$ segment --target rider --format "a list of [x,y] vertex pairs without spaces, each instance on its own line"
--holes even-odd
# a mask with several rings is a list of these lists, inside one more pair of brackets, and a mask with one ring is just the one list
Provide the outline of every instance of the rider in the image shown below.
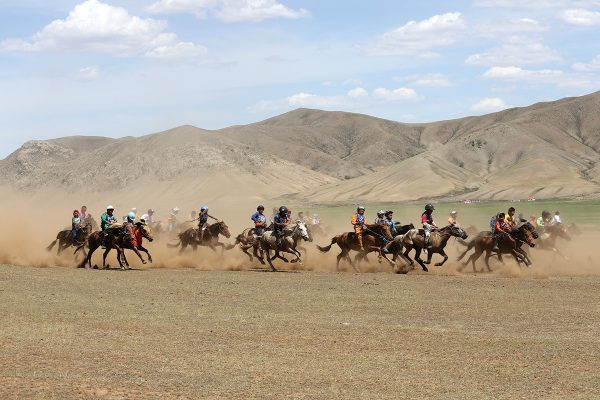
[[281,248],[283,236],[283,231],[290,222],[289,215],[289,211],[286,206],[282,206],[278,209],[278,213],[273,217],[273,232],[277,240],[277,247]]
[[169,216],[168,219],[168,231],[171,232],[174,230],[177,224],[177,214],[178,214],[180,210],[178,207],[174,207],[171,211]]
[[433,214],[434,208],[433,204],[429,203],[425,205],[425,210],[421,216],[421,220],[425,236],[424,245],[424,251],[426,252],[429,245],[429,240],[431,231],[437,229],[437,225],[435,223],[433,219]]
[[264,232],[267,222],[266,216],[264,214],[264,207],[263,205],[259,205],[256,212],[251,216],[251,220],[253,221],[255,226],[254,228],[254,232],[256,236],[261,236]]
[[358,206],[356,212],[353,216],[351,222],[354,227],[354,230],[356,234],[361,250],[364,250],[363,243],[363,239],[362,232],[365,226],[365,206]]
[[560,213],[558,210],[555,212],[554,219],[555,223],[560,224],[562,224],[561,215],[560,217]]
[[377,217],[375,218],[374,223],[376,225],[382,225],[386,224],[384,216],[385,214],[383,210],[379,210],[377,213]]
[[74,243],[77,236],[77,235],[81,228],[81,220],[79,212],[76,208],[74,211],[73,209],[72,226],[71,234],[72,238],[72,240]]
[[153,218],[154,210],[152,209],[148,209],[146,214],[146,218],[144,218],[146,224],[152,224],[153,222]]
[[503,239],[506,235],[510,234],[510,226],[505,220],[505,213],[499,213],[496,219],[496,224],[494,234],[494,243],[493,250],[498,252],[499,248],[498,245],[500,240]]
[[101,215],[101,230],[104,231],[112,225],[117,223],[117,219],[113,216],[114,210],[114,206],[110,205],[106,207],[106,212]]
[[125,223],[123,224],[124,232],[130,239],[131,243],[134,248],[137,247],[137,244],[135,236],[133,232],[133,228],[135,223],[136,217],[135,211],[131,211],[127,214]]
[[546,227],[551,226],[553,221],[554,221],[550,212],[546,210],[544,210],[541,216],[537,218],[536,223],[537,227],[541,228],[542,230]]
[[393,210],[389,210],[385,212],[385,217],[384,224],[388,226],[390,230],[392,237],[395,236],[396,229],[395,225],[396,223],[393,219]]
[[287,215],[288,221],[292,221],[292,210],[288,208]]
[[508,215],[507,215],[505,220],[511,229],[513,229],[517,226],[518,222],[517,218],[515,215],[516,211],[514,207],[510,207],[508,210]]
[[132,207],[131,212],[133,212],[133,213],[135,217],[135,219],[139,219],[138,218],[137,208],[136,207]]
[[201,242],[203,241],[204,233],[208,225],[208,218],[218,221],[218,219],[208,214],[209,209],[207,205],[204,205],[200,207],[200,213],[197,219],[200,222],[198,223],[199,241]]
[[82,221],[88,218],[89,214],[87,212],[87,208],[84,204],[81,208],[81,211],[79,213],[79,217],[80,217]]
[[456,225],[458,224],[457,217],[457,212],[456,210],[452,210],[449,215],[448,220],[448,224],[451,225]]

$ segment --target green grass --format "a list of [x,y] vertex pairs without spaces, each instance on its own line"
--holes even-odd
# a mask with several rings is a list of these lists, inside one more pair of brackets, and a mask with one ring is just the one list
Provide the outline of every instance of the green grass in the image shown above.
[[[434,216],[440,226],[444,224],[451,210],[456,210],[459,214],[459,223],[464,226],[472,224],[482,229],[486,228],[492,215],[500,211],[507,212],[508,208],[512,206],[517,210],[517,214],[522,213],[527,219],[532,213],[539,217],[544,209],[553,213],[559,209],[564,224],[575,223],[579,225],[598,225],[600,221],[600,201],[543,201],[525,202],[487,202],[470,204],[454,203],[434,203],[436,208]],[[394,211],[394,219],[403,223],[419,223],[424,204],[386,203],[379,204],[365,204],[368,221],[372,221],[376,216],[376,211],[380,209]],[[345,221],[350,225],[350,219],[355,210],[354,206],[344,205],[346,206],[321,206],[312,208],[314,213],[318,213],[323,221],[331,225],[336,225]],[[295,210],[301,209],[295,206]]]

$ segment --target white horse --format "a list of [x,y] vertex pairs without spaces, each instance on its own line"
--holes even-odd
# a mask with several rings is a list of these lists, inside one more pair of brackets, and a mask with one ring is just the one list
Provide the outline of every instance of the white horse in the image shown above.
[[[273,231],[265,231],[259,240],[262,251],[267,254],[267,259],[272,271],[277,271],[272,262],[275,258],[279,258],[288,263],[287,259],[280,255],[280,252],[284,252],[292,254],[296,256],[296,259],[292,261],[302,264],[301,253],[295,249],[300,237],[302,240],[309,241],[309,236],[308,229],[305,222],[297,221],[294,223],[289,225],[284,228],[280,246],[278,246],[277,239]],[[273,257],[270,256],[270,251],[272,250],[276,251]]]

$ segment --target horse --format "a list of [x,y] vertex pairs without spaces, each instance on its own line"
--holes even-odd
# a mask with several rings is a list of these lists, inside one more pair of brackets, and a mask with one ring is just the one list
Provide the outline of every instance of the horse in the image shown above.
[[434,253],[442,255],[444,260],[434,265],[440,267],[447,261],[448,255],[443,251],[450,237],[457,237],[465,240],[468,236],[464,230],[455,224],[452,224],[432,232],[429,239],[429,247],[427,253],[427,261],[423,261],[420,257],[421,252],[424,247],[424,231],[421,229],[412,229],[403,236],[400,242],[405,249],[403,255],[409,262],[411,268],[415,263],[409,258],[409,252],[414,249],[415,253],[414,260],[421,266],[423,271],[428,271],[426,264],[429,265]]
[[337,257],[336,270],[339,271],[339,264],[342,258],[347,260],[356,272],[360,272],[358,265],[359,260],[358,258],[356,266],[349,256],[349,252],[352,250],[362,253],[362,256],[374,251],[379,252],[379,256],[387,259],[382,251],[382,247],[389,241],[393,239],[388,225],[367,225],[362,233],[363,239],[363,250],[361,250],[356,232],[346,232],[335,236],[331,239],[331,243],[327,246],[316,246],[322,252],[328,252],[331,248],[333,244],[337,244],[341,250]]
[[[237,236],[235,241],[235,245],[240,245],[240,249],[249,257],[249,261],[253,262],[253,257],[255,257],[263,264],[264,264],[262,247],[261,249],[260,245],[259,238],[255,233],[255,228],[246,228],[242,233]],[[248,253],[249,248],[253,248],[253,254]],[[260,255],[258,254],[260,251]]]
[[[535,247],[534,239],[540,237],[534,227],[529,222],[525,222],[518,225],[511,231],[510,235],[505,236],[498,244],[499,250],[496,252],[500,261],[503,262],[502,258],[502,254],[510,254],[514,256],[518,264],[523,262],[528,266],[533,265],[528,255],[521,247],[524,242],[531,247]],[[475,252],[463,264],[458,270],[461,271],[471,260],[473,268],[476,273],[475,263],[480,257],[485,250],[486,254],[485,260],[488,271],[491,272],[489,261],[493,251],[494,237],[493,232],[485,231],[479,233],[476,237],[467,244],[467,249],[457,258],[460,262],[470,250],[475,248]]]
[[568,231],[567,227],[560,223],[557,223],[552,225],[544,227],[544,233],[540,236],[538,249],[551,251],[561,256],[564,260],[568,260],[568,258],[556,248],[556,241],[559,237],[569,241],[571,240],[571,236]]
[[[143,245],[143,238],[145,238],[151,242],[154,240],[149,227],[141,222],[135,223],[132,231],[133,235],[133,239],[128,235],[124,234],[116,237],[116,242],[123,251],[121,256],[123,261],[128,269],[130,269],[129,264],[126,258],[124,250],[127,249],[132,250],[140,259],[143,264],[147,264],[140,252],[141,250],[147,254],[149,262],[153,262],[152,258],[148,250]],[[104,252],[103,257],[103,266],[105,265],[105,261],[107,256],[111,249],[107,247],[107,251]]]
[[[87,237],[87,243],[89,250],[87,255],[78,266],[78,268],[85,268],[86,262],[91,269],[91,258],[96,249],[104,245],[106,249],[103,256],[103,267],[105,267],[106,256],[111,249],[111,248],[115,248],[117,252],[117,260],[119,263],[121,270],[126,270],[121,259],[124,255],[124,251],[118,243],[119,242],[118,237],[124,235],[122,227],[113,227],[115,228],[110,228],[105,231],[95,231]],[[86,243],[79,245],[75,251],[75,254],[87,244]]]
[[[295,262],[302,263],[301,254],[296,248],[299,240],[302,239],[308,242],[309,238],[308,229],[305,222],[298,221],[285,227],[283,231],[283,236],[281,242],[281,246],[278,246],[277,239],[273,231],[269,230],[264,232],[259,241],[262,250],[266,255],[271,271],[277,271],[272,262],[274,259],[279,258],[286,262],[289,262],[286,258],[280,255],[280,252],[285,252],[293,254],[297,258],[291,262]],[[272,249],[275,253],[273,257],[269,256]]]
[[179,253],[181,254],[187,246],[191,246],[195,252],[198,246],[207,246],[216,252],[216,246],[221,247],[222,253],[225,249],[229,250],[236,245],[226,246],[225,244],[218,241],[220,234],[230,239],[231,235],[229,229],[225,222],[220,221],[218,222],[207,226],[204,233],[202,242],[199,239],[199,234],[197,228],[190,228],[178,234],[178,239],[180,241],[176,244],[167,243],[167,247],[175,248],[181,246]]
[[93,230],[95,221],[90,216],[83,221],[86,221],[82,226],[77,232],[75,239],[73,241],[72,233],[72,229],[66,229],[61,231],[56,235],[56,239],[46,248],[47,251],[51,251],[58,241],[57,254],[60,254],[64,250],[71,246],[77,247],[81,244],[84,243]]

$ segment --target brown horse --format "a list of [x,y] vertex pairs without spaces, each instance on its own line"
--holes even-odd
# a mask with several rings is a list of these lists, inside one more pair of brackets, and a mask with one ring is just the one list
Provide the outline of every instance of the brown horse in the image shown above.
[[[255,233],[255,228],[247,228],[240,234],[236,238],[235,245],[240,245],[240,249],[249,257],[249,261],[253,262],[252,261],[255,256],[261,263],[265,265],[263,257],[263,251],[260,246],[259,237]],[[249,248],[253,248],[253,254],[248,253]]]
[[450,237],[457,237],[465,240],[468,236],[463,229],[456,225],[449,225],[430,233],[429,246],[427,250],[427,261],[423,261],[420,257],[421,252],[424,248],[424,231],[421,229],[412,229],[404,235],[401,242],[403,247],[406,249],[403,254],[406,259],[410,260],[409,266],[415,265],[409,256],[409,252],[414,249],[415,253],[414,260],[421,266],[423,271],[428,271],[426,265],[430,264],[434,253],[442,255],[444,260],[435,264],[435,266],[441,266],[447,261],[448,257],[444,250]]
[[59,254],[64,250],[71,246],[77,247],[81,244],[84,243],[93,230],[97,229],[97,225],[94,219],[90,216],[89,216],[83,220],[81,224],[81,229],[77,233],[75,240],[73,240],[72,233],[72,229],[66,229],[61,231],[56,235],[56,239],[47,247],[47,251],[51,251],[58,241],[57,255]]
[[[143,238],[145,238],[151,242],[154,240],[149,227],[141,222],[138,222],[134,224],[133,233],[134,240],[127,234],[123,234],[116,237],[115,240],[116,244],[123,250],[122,255],[122,259],[128,269],[130,269],[124,250],[127,249],[132,250],[140,259],[143,264],[147,264],[140,252],[141,251],[145,252],[148,257],[148,261],[152,263],[152,258],[148,250],[143,245]],[[108,247],[103,256],[103,266],[105,265],[105,261],[107,256],[110,251]],[[133,243],[133,242],[135,242],[135,247]]]
[[542,250],[552,251],[562,257],[563,259],[568,260],[566,256],[556,248],[556,239],[561,238],[569,241],[571,240],[571,236],[568,231],[568,228],[562,224],[558,223],[548,226],[544,227],[544,233],[540,237],[539,244],[538,248]]
[[207,246],[216,252],[216,248],[217,246],[221,247],[222,251],[226,249],[229,250],[235,246],[228,246],[218,241],[220,234],[230,239],[231,235],[227,225],[222,221],[209,225],[205,230],[202,241],[199,240],[198,230],[195,228],[190,228],[178,234],[179,242],[176,244],[167,243],[168,246],[174,248],[181,246],[179,253],[181,253],[189,246],[191,246],[195,252],[198,246]]
[[382,255],[382,247],[393,238],[387,225],[367,225],[363,232],[363,246],[364,250],[361,250],[356,232],[346,232],[332,238],[329,245],[324,247],[316,246],[322,252],[328,252],[331,248],[333,244],[337,244],[341,250],[337,257],[336,270],[339,270],[339,264],[342,258],[349,262],[356,272],[360,272],[358,265],[359,260],[358,257],[356,266],[349,256],[349,252],[353,250],[361,253],[361,258],[372,252],[378,252],[381,259]]
[[85,268],[86,262],[91,269],[91,260],[93,253],[100,247],[104,245],[106,249],[103,256],[103,267],[105,267],[105,262],[106,256],[113,247],[117,252],[117,260],[119,263],[121,270],[125,270],[122,259],[124,253],[123,249],[119,245],[119,236],[124,234],[122,228],[114,228],[103,231],[96,231],[89,235],[86,243],[80,245],[75,251],[75,253],[84,248],[87,243],[89,249],[88,254],[78,266],[78,268]]
[[[533,265],[527,254],[521,247],[524,243],[531,247],[535,247],[534,239],[538,237],[538,233],[535,229],[528,221],[520,224],[512,230],[510,235],[506,235],[498,244],[499,250],[496,252],[500,261],[503,262],[502,258],[502,254],[512,254],[519,265],[523,262],[528,266]],[[474,248],[474,252],[463,264],[459,271],[471,261],[473,267],[473,271],[476,272],[475,262],[479,259],[484,251],[486,252],[485,261],[488,271],[491,272],[489,261],[493,251],[494,235],[490,231],[485,231],[479,233],[476,237],[467,244],[467,249],[457,258],[460,262],[470,250]]]

